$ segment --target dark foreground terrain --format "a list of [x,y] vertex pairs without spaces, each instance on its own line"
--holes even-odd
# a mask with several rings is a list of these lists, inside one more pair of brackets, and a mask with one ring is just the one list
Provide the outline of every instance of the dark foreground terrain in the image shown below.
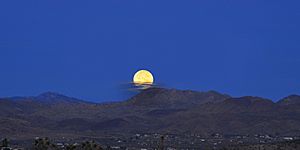
[[33,144],[32,139],[39,137],[49,137],[55,143],[80,143],[87,140],[103,144],[105,146],[129,147],[132,149],[142,149],[140,148],[152,149],[157,148],[161,136],[165,137],[164,144],[170,148],[181,149],[220,148],[235,145],[247,147],[248,143],[254,146],[269,145],[279,142],[291,141],[299,138],[300,132],[300,96],[295,95],[291,95],[275,102],[264,98],[248,96],[236,98],[213,91],[203,92],[157,88],[151,88],[141,92],[128,100],[120,102],[98,104],[76,99],[55,93],[49,92],[37,96],[29,97],[13,97],[0,99],[0,137],[5,137],[10,139],[13,144],[28,147]]
[[[168,139],[168,136],[159,136],[161,137],[152,140],[148,138],[141,140],[137,139],[125,142],[120,139],[114,143],[107,144],[100,143],[94,140],[80,142],[60,141],[60,142],[46,138],[38,138],[38,137],[31,141],[32,143],[25,145],[20,145],[20,143],[14,143],[17,141],[12,141],[12,143],[7,139],[3,139],[0,146],[1,150],[8,150],[13,149],[20,150],[24,149],[45,150],[179,150],[183,149],[190,150],[300,150],[300,140],[277,141],[276,143],[275,141],[268,143],[246,143],[248,144],[231,142],[231,143],[221,143],[224,142],[230,142],[225,139],[207,139],[208,143],[205,143],[205,141],[200,141],[203,143],[197,143],[195,139],[185,139],[190,143],[182,143],[179,141],[172,139]],[[210,145],[209,142],[213,141],[219,144],[219,145],[214,144]],[[239,140],[240,143],[243,140]]]

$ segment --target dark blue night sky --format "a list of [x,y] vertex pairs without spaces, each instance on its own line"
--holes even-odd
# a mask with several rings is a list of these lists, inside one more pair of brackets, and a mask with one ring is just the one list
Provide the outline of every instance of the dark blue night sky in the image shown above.
[[154,75],[156,82],[166,87],[180,89],[188,89],[201,91],[214,90],[234,96],[253,95],[277,100],[290,94],[300,94],[300,0],[285,1],[281,0],[257,0],[245,1],[215,0],[157,1],[144,1],[140,0],[132,1],[116,0],[74,1],[51,0],[39,1],[22,0],[16,1],[7,0],[0,3],[0,97],[23,95],[35,95],[47,91],[53,91],[88,100],[97,101],[121,100],[129,97],[124,92],[121,85],[130,82],[135,71],[139,69],[149,69]]

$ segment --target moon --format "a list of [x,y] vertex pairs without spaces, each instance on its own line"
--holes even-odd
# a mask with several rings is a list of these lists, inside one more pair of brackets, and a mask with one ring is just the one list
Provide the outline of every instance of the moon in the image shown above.
[[151,72],[147,70],[141,70],[137,71],[134,75],[133,79],[133,83],[136,85],[152,85],[154,81],[154,80],[153,76]]

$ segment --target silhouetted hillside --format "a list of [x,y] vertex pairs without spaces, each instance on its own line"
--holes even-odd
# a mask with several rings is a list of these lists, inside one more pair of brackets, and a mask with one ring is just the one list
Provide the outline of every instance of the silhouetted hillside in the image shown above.
[[105,104],[99,104],[87,102],[55,93],[48,92],[34,97],[24,97],[4,98],[0,100],[0,131],[3,136],[18,138],[24,138],[44,135],[49,136],[57,136],[61,135],[76,136],[89,136],[98,135],[104,133],[120,133],[124,134],[141,132],[164,133],[196,133],[205,136],[211,135],[212,133],[233,134],[247,134],[300,135],[300,96],[293,95],[285,98],[276,103],[270,100],[262,98],[249,96],[236,98],[233,98],[227,95],[212,91],[206,92],[199,92],[187,90],[181,90],[157,88],[151,88],[141,92],[127,101]]

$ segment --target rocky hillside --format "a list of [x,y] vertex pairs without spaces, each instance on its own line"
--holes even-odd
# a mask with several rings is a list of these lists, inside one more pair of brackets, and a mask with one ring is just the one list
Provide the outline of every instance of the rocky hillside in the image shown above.
[[55,93],[48,92],[37,96],[29,97],[20,97],[4,98],[0,99],[0,133],[4,136],[15,138],[21,138],[39,136],[58,136],[62,135],[69,136],[92,136],[101,134],[149,132],[156,133],[196,133],[205,136],[213,133],[232,134],[261,134],[261,133],[281,135],[300,135],[300,96],[294,95],[289,96],[280,100],[276,103],[270,100],[263,98],[250,96],[235,98],[213,91],[203,92],[199,92],[187,90],[181,90],[157,88],[152,88],[143,91],[126,101],[104,104],[92,103]]

